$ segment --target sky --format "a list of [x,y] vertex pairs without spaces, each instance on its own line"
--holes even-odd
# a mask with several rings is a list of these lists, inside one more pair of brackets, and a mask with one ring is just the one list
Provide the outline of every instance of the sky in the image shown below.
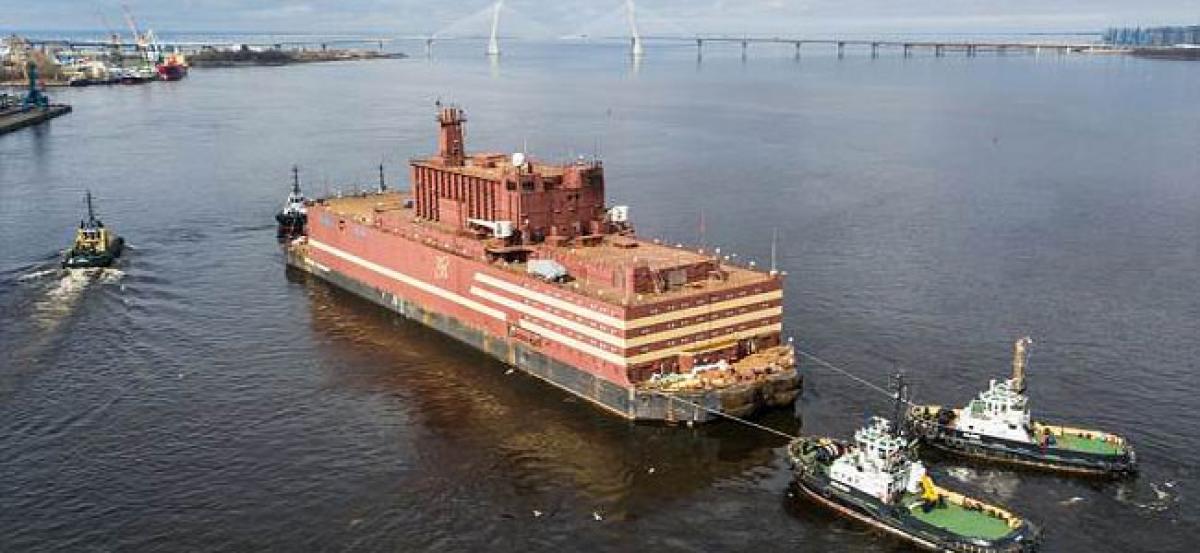
[[[634,0],[642,34],[770,34],[789,35],[843,33],[1085,31],[1097,31],[1109,26],[1200,24],[1200,0]],[[404,36],[439,34],[487,34],[492,0],[125,0],[141,24],[162,32],[245,31],[333,33],[383,33]],[[506,0],[502,16],[502,33],[512,36],[617,35],[626,33],[624,0]],[[23,30],[99,30],[124,27],[121,0],[8,0],[0,15],[0,33]]]

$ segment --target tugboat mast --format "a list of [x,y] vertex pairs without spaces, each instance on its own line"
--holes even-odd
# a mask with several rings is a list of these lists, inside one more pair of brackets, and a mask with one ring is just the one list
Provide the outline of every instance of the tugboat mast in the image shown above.
[[1026,390],[1025,376],[1028,360],[1028,348],[1033,342],[1031,338],[1027,336],[1019,339],[1014,343],[1014,353],[1012,365],[1013,369],[1012,375],[1013,389],[1016,393],[1024,394]]
[[91,227],[102,227],[103,223],[96,218],[94,214],[92,195],[89,188],[84,196],[86,197],[87,213],[88,218],[87,221],[86,226]]
[[909,388],[904,376],[903,372],[897,372],[893,377],[893,383],[894,411],[893,415],[892,434],[895,436],[900,436],[904,434],[905,422],[909,402]]
[[293,187],[292,191],[294,195],[300,195],[300,182],[298,174],[298,166],[294,165],[292,169],[293,175]]

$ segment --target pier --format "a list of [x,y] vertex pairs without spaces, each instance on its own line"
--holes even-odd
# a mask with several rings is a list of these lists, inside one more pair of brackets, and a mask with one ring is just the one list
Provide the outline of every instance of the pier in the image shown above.
[[26,109],[16,109],[10,110],[0,109],[0,135],[26,127],[38,124],[48,120],[71,112],[72,108],[68,105],[57,104],[42,108],[38,107]]
[[0,135],[29,126],[38,124],[53,118],[63,115],[73,110],[69,105],[52,103],[39,87],[38,72],[37,64],[29,61],[26,67],[27,81],[27,92],[23,97],[9,94],[0,94]]

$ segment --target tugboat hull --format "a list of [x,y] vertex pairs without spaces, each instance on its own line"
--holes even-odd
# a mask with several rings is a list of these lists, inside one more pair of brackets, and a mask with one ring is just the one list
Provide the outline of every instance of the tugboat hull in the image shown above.
[[852,489],[843,490],[827,480],[817,476],[798,472],[795,483],[797,488],[809,499],[846,517],[868,525],[929,551],[975,553],[1023,553],[1036,551],[1040,544],[1040,532],[1027,523],[1008,537],[993,541],[956,536],[905,514],[903,509],[887,504]]
[[298,237],[304,234],[307,221],[305,214],[292,214],[278,213],[275,218],[278,224],[277,231],[277,238],[286,239]]
[[984,460],[1056,471],[1092,475],[1106,475],[1119,476],[1137,473],[1136,454],[1131,449],[1120,455],[1110,455],[1070,450],[991,437],[940,426],[934,421],[914,420],[913,428],[924,443],[941,451]]
[[[808,498],[842,515],[881,530],[929,551],[976,553],[1023,553],[1037,550],[1042,534],[1036,526],[1004,509],[937,487],[924,472],[924,467],[904,466],[905,456],[916,456],[912,449],[905,451],[888,450],[889,443],[875,439],[866,431],[879,428],[878,424],[856,432],[854,445],[825,438],[799,438],[788,445],[787,455],[795,476],[794,485]],[[921,492],[914,493],[906,488],[897,490],[889,485],[877,490],[870,483],[882,478],[890,482],[898,478],[906,481],[914,476],[913,470],[919,471]],[[873,454],[877,456],[875,462],[864,456]],[[876,463],[896,463],[881,467]]]
[[62,263],[62,267],[70,269],[102,268],[111,266],[120,255],[123,248],[123,239],[118,237],[109,246],[108,250],[100,253],[88,252],[81,252],[77,253],[72,250],[67,253]]

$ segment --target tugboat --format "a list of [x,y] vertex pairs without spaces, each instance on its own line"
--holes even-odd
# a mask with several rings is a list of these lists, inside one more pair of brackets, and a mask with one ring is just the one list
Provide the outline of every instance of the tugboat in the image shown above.
[[1124,437],[1103,431],[1052,425],[1032,420],[1025,386],[1025,375],[1031,338],[1024,337],[1014,342],[1013,377],[1002,382],[991,380],[989,388],[963,408],[950,408],[934,405],[913,406],[910,413],[910,424],[913,432],[925,443],[941,450],[974,458],[1065,472],[1093,475],[1123,476],[1137,473],[1136,453]]
[[100,268],[110,266],[121,253],[125,240],[104,226],[103,222],[95,217],[91,194],[89,190],[86,194],[87,214],[87,219],[81,221],[72,247],[66,252],[62,265],[65,268],[75,269],[80,268]]
[[277,238],[282,240],[291,239],[303,235],[305,231],[307,220],[306,200],[300,189],[300,182],[298,174],[298,167],[293,166],[293,182],[292,189],[282,209],[275,217],[278,223]]
[[917,441],[906,434],[903,419],[908,391],[900,376],[895,388],[897,425],[882,417],[873,417],[866,426],[857,431],[852,442],[820,437],[801,437],[788,444],[787,453],[795,473],[797,488],[814,501],[848,517],[875,527],[930,551],[984,553],[1014,553],[1035,551],[1041,542],[1041,531],[1030,522],[1006,510],[940,487],[934,483],[916,454]]

